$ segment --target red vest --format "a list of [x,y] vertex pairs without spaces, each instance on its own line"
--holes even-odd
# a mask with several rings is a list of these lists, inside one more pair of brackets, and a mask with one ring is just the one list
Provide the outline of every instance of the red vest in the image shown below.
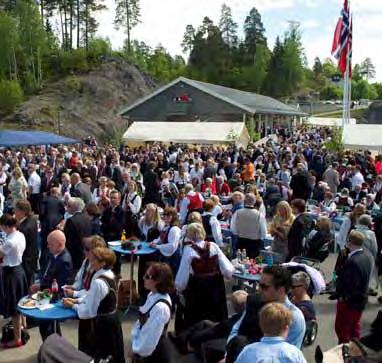
[[203,208],[203,204],[200,198],[199,193],[196,192],[195,195],[191,196],[189,195],[185,196],[189,199],[190,203],[188,205],[188,210],[191,211],[201,209]]

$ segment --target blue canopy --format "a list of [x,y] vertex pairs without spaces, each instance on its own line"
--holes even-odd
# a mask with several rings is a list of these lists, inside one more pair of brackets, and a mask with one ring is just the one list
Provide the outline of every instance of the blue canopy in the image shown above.
[[76,140],[71,138],[65,137],[52,133],[40,131],[20,131],[6,130],[2,130],[0,133],[0,146],[6,147],[17,146],[41,145],[68,144],[73,144],[79,142]]

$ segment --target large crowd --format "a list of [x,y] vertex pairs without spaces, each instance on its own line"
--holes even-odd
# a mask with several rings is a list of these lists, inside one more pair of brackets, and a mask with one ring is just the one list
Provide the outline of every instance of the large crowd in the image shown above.
[[[66,362],[77,352],[79,361],[143,362],[167,363],[175,361],[171,346],[176,346],[179,354],[192,353],[199,362],[306,362],[301,349],[315,340],[312,331],[317,323],[312,295],[326,290],[337,303],[335,329],[339,344],[352,344],[352,352],[379,354],[379,345],[369,344],[374,336],[361,337],[360,323],[369,295],[378,296],[382,240],[382,159],[368,151],[329,151],[325,146],[332,133],[327,128],[309,129],[303,127],[295,129],[277,129],[277,136],[260,145],[249,145],[247,149],[230,146],[174,145],[153,144],[134,148],[126,146],[99,146],[92,137],[80,144],[67,146],[47,146],[0,150],[0,274],[0,314],[12,321],[12,338],[2,342],[5,349],[25,345],[26,328],[38,324],[43,343],[39,356],[41,362]],[[28,321],[19,313],[18,304],[22,297],[56,287],[65,308],[75,310],[78,316],[78,347],[72,347],[60,336],[60,326],[49,321]],[[108,241],[146,241],[157,252],[139,257],[137,284],[122,277],[123,256],[109,248]],[[128,357],[124,354],[128,338],[123,336],[119,311],[126,294],[133,295],[139,306],[139,318],[132,329]],[[319,266],[332,252],[339,253],[332,277],[323,287]],[[238,282],[233,277],[243,266],[247,275],[258,267],[259,281],[253,284]],[[227,283],[234,290],[228,304],[226,287]],[[174,332],[166,332],[171,319],[175,319]]]

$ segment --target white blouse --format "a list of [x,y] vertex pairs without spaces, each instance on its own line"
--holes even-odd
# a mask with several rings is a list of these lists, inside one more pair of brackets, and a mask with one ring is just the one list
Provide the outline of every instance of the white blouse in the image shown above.
[[[200,258],[196,251],[188,245],[184,248],[182,257],[180,265],[175,281],[175,285],[178,291],[181,292],[185,290],[188,284],[189,278],[194,272],[191,266],[192,260],[195,258]],[[220,271],[223,276],[227,278],[231,278],[235,270],[234,266],[232,264],[220,249],[216,243],[210,242],[210,257],[218,255],[219,267]],[[205,241],[199,241],[195,243],[200,247],[203,248],[205,244]]]
[[[180,246],[181,230],[178,226],[172,226],[168,234],[168,243],[164,244],[160,244],[161,242],[160,237],[159,237],[153,241],[157,243],[156,247],[162,255],[168,257],[172,256],[179,247]],[[166,225],[165,230],[166,230],[170,227]]]
[[[133,352],[141,357],[148,357],[153,353],[159,341],[165,326],[169,321],[171,317],[171,312],[169,306],[163,302],[159,302],[153,307],[145,324],[141,327],[139,320],[135,323],[131,333],[132,348]],[[171,300],[170,295],[150,292],[144,305],[139,308],[140,313],[146,313],[154,304],[157,300],[167,300],[171,305]]]
[[114,275],[112,271],[104,269],[99,269],[94,275],[91,282],[90,288],[79,304],[73,305],[72,309],[76,310],[78,315],[80,319],[88,319],[93,318],[97,316],[97,312],[101,301],[106,297],[109,292],[109,287],[107,283],[101,279],[98,279],[98,277],[103,276],[108,277],[106,278],[114,279]]
[[12,267],[20,265],[22,263],[22,259],[26,246],[26,242],[24,234],[17,230],[6,236],[5,240],[3,245],[0,245],[0,251],[4,256],[3,261],[0,265],[3,266],[7,266]]

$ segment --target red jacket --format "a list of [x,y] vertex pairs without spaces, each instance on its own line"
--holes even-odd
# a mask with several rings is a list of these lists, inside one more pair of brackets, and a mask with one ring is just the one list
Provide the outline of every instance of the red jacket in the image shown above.
[[218,182],[216,185],[216,190],[218,195],[229,195],[230,193],[230,188],[227,182],[223,181],[225,182],[219,186]]

